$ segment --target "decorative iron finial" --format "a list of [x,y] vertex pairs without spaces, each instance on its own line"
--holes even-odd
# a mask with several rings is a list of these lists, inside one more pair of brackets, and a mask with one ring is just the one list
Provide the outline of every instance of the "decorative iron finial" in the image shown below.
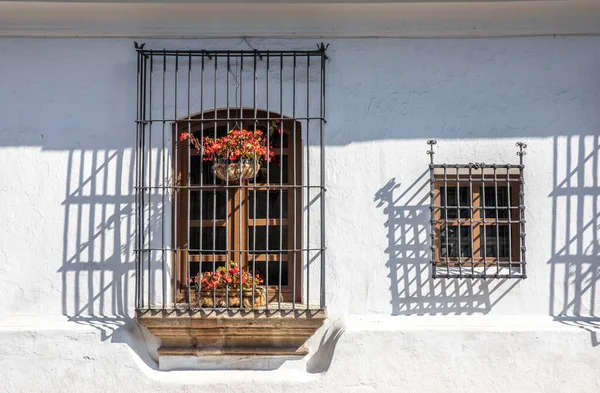
[[134,41],[134,46],[136,50],[143,50],[145,45],[146,45],[146,43],[138,44],[138,42]]
[[428,140],[427,143],[430,147],[430,150],[427,151],[427,154],[430,155],[430,164],[433,165],[433,157],[435,153],[434,149],[434,145],[438,144],[436,140]]
[[325,53],[329,47],[331,45],[329,44],[325,45],[322,41],[320,44],[317,44],[318,49],[323,55],[325,59],[328,59],[328,57]]
[[520,158],[520,164],[523,165],[523,156],[527,154],[527,152],[523,150],[527,148],[527,144],[522,142],[516,142],[515,146],[519,147],[519,151],[516,153]]

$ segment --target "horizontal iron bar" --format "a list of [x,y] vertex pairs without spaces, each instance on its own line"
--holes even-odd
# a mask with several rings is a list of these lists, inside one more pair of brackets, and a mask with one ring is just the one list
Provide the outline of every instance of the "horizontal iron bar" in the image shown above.
[[[254,121],[277,121],[275,120],[284,121],[290,121],[313,120],[326,121],[325,118],[319,117],[296,117],[292,118],[288,117],[283,118],[279,117],[274,118],[270,117],[243,117],[231,117],[227,118],[206,118],[202,119],[196,118],[183,118],[175,119],[171,118],[165,119],[157,119],[137,120],[134,122],[143,124],[168,122],[193,123],[197,122],[212,123],[216,122],[239,121],[251,122]],[[207,129],[210,130],[211,128]]]
[[142,49],[137,52],[147,56],[166,56],[170,57],[175,56],[190,56],[194,57],[198,56],[211,57],[243,57],[266,56],[278,57],[297,56],[297,57],[312,56],[318,57],[325,56],[325,52],[321,50],[300,51],[288,50],[281,50],[277,51],[267,50],[263,51],[259,50],[184,50],[164,50],[157,49],[153,50],[147,49]]
[[[463,205],[459,206],[441,205],[433,205],[430,207],[443,209],[447,208],[448,209],[462,209],[460,210],[468,209],[479,210],[483,209],[490,210],[494,210],[498,209],[499,210],[516,209],[516,210],[520,209],[520,206],[497,206],[499,207],[493,206],[475,206]],[[467,219],[468,221],[468,218],[464,218]]]
[[431,222],[438,223],[466,223],[464,224],[473,223],[488,223],[493,224],[491,223],[508,224],[516,224],[521,223],[526,221],[524,220],[508,220],[489,218],[490,219],[482,220],[475,220],[465,219],[457,220],[459,219],[451,220],[453,219],[443,220],[431,220]]
[[527,277],[526,275],[522,275],[518,273],[508,274],[469,274],[433,274],[432,277],[433,279],[444,278],[457,278],[462,279],[469,278],[473,279],[480,278],[505,279],[509,278],[518,279],[526,279]]
[[134,251],[145,252],[158,251],[177,252],[181,251],[188,252],[197,252],[209,254],[224,254],[234,252],[240,252],[254,254],[262,254],[266,253],[273,254],[277,254],[290,252],[309,251],[324,251],[328,248],[304,248],[267,250],[258,249],[254,250],[236,249],[226,249],[222,250],[216,249],[197,249],[173,248],[169,249],[157,248],[148,248],[134,249]]
[[[524,165],[518,164],[433,164],[432,167],[437,169],[441,169],[445,168],[448,169],[459,168],[464,169],[462,168],[482,169],[480,168],[487,169],[495,169],[493,168],[499,169],[506,168],[515,169],[520,169],[524,168]],[[448,181],[453,181],[456,180],[452,178]],[[493,177],[492,179],[489,181],[493,181]],[[480,178],[476,180],[481,180]]]
[[312,188],[327,190],[326,188],[320,185],[283,185],[275,183],[271,183],[259,185],[239,185],[235,183],[229,183],[228,185],[226,184],[219,185],[219,184],[208,185],[188,186],[142,186],[133,187],[137,190],[164,189],[211,189],[230,188],[234,189],[243,188],[249,189],[262,188],[268,188],[276,190],[284,188]]
[[[165,307],[158,306],[154,308],[150,305],[146,307],[137,307],[135,311],[144,312],[159,311],[176,312],[188,312],[209,314],[213,312],[231,314],[252,312],[261,314],[266,313],[271,313],[274,311],[281,311],[284,315],[288,314],[295,314],[300,315],[317,311],[323,311],[327,309],[316,304],[309,304],[307,309],[306,307],[300,308],[292,308],[288,305],[293,302],[288,302],[280,307],[275,303],[269,305],[269,308],[263,307],[258,308],[228,307],[200,307],[196,304],[178,303],[176,307],[171,306]],[[304,304],[297,302],[293,303],[297,305],[301,304],[305,306]]]
[[[482,182],[486,182],[493,183],[495,179],[491,178],[481,177],[470,179],[467,174],[461,174],[457,179],[453,173],[452,175],[447,175],[454,177],[446,179],[448,184],[449,184],[449,188],[455,188],[455,184],[457,181],[463,183],[472,183],[478,185]],[[521,183],[521,179],[512,177],[508,179],[504,178],[498,178],[497,181],[502,183],[505,182],[517,183]],[[434,179],[434,182],[443,182],[444,180],[443,175],[438,174]],[[511,176],[518,176],[518,174],[511,174]],[[493,185],[486,185],[486,187],[493,187]],[[505,176],[501,174],[500,176]]]

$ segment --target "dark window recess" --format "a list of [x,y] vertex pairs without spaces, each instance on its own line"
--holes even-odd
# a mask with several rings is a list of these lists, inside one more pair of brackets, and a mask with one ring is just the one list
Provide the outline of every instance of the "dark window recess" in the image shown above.
[[[226,242],[226,230],[225,226],[218,226],[213,228],[212,226],[202,227],[202,246],[203,254],[212,254],[212,250],[214,249],[216,254],[223,254],[227,251]],[[200,244],[200,227],[190,227],[190,237],[189,242],[191,251],[189,252],[192,254],[197,254]]]
[[[441,206],[447,207],[447,219],[469,219],[471,216],[471,195],[469,187],[447,187],[440,187],[441,201]],[[442,209],[442,215],[446,212]],[[447,195],[447,201],[445,200]]]
[[211,261],[209,262],[201,262],[203,263],[195,262],[191,262],[190,265],[190,277],[195,277],[200,271],[200,265],[202,265],[202,272],[211,272],[216,270],[217,268],[225,266],[225,262],[219,262],[215,261],[213,270],[213,262]]
[[[209,191],[204,191],[201,193],[198,191],[192,191],[191,193],[190,216],[192,220],[199,220],[202,213],[202,220],[211,220],[215,219],[220,220],[226,219],[227,209],[226,191],[219,191],[215,192]],[[202,203],[200,203],[200,194],[202,194]],[[216,209],[216,215],[215,212],[215,207]]]
[[[205,185],[216,184],[221,184],[221,181],[214,176],[212,162],[207,161],[203,161],[202,157],[197,155],[190,156],[191,166],[191,184],[194,185],[207,184]],[[183,179],[184,181],[187,179]]]
[[[265,226],[248,227],[248,249],[254,249],[259,252],[261,251],[278,252],[281,250],[286,250],[288,242],[287,235],[288,237],[287,226],[280,226],[274,225],[276,226],[263,227]],[[254,228],[256,231],[256,244],[254,244]],[[268,234],[268,248],[267,245],[267,232]]]
[[[471,238],[470,227],[466,226],[448,226],[447,231],[445,227],[442,227],[441,232],[441,256],[444,257],[459,258],[459,251],[458,228],[460,228],[460,257],[462,258],[471,257],[471,244],[472,246]],[[448,241],[446,241],[446,231],[447,233]]]
[[[486,226],[486,237],[485,241],[486,247],[486,257],[503,258],[508,258],[510,250],[509,249],[509,231],[507,225],[502,225],[498,226],[492,225],[494,226]],[[498,257],[498,247],[499,246],[500,254]]]
[[267,218],[267,205],[268,209],[269,218],[273,219],[286,218],[288,217],[288,204],[287,191],[256,191],[256,205],[254,202],[254,192],[249,192],[249,199],[248,210],[250,219],[254,219],[254,210],[256,207],[256,219],[263,219]]
[[281,262],[281,276],[280,274],[280,263],[275,261],[268,262],[268,274],[267,276],[266,266],[264,261],[260,261],[252,262],[251,260],[250,265],[255,264],[255,271],[266,283],[268,277],[269,286],[277,286],[279,283],[279,278],[281,277],[281,286],[288,286],[288,262]]
[[[507,219],[509,216],[509,208],[508,210],[509,202],[508,187],[497,187],[497,195],[494,187],[485,187],[484,207],[493,207],[493,209],[485,209],[485,217],[488,219],[496,219],[496,201],[497,199],[498,213],[498,219]],[[512,189],[511,192],[512,195]]]
[[[194,132],[193,134],[197,139],[202,140],[202,136],[211,138],[215,140],[215,134],[214,123],[208,122],[205,125],[203,130]],[[226,136],[228,132],[228,128],[225,126],[217,126],[216,133],[216,138],[220,138]]]
[[[268,183],[273,184],[288,184],[288,159],[287,155],[282,156],[276,155],[270,163],[268,163]],[[265,166],[260,168],[256,176],[256,183],[263,184],[267,184],[267,166]],[[250,179],[249,183],[254,183],[254,179]],[[297,182],[300,182],[302,180],[297,178]]]
[[269,139],[271,144],[273,148],[277,148],[281,147],[285,148],[289,147],[289,142],[288,144],[289,136],[287,133],[283,133],[283,136],[281,133],[275,132],[270,135]]

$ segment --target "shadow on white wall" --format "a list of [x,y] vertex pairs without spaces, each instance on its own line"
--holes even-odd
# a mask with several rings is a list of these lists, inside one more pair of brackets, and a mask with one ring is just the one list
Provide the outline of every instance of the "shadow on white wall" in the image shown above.
[[556,320],[590,330],[592,334],[592,345],[597,346],[596,329],[600,327],[599,293],[600,285],[600,173],[599,163],[600,135],[579,135],[579,136],[554,137],[553,170],[552,213],[552,255],[548,263],[550,267],[550,299],[549,312]]
[[387,218],[387,266],[389,270],[390,290],[392,315],[407,315],[486,314],[520,281],[501,279],[448,279],[431,279],[430,254],[429,171],[424,171],[414,183],[405,188],[393,178],[375,194],[375,200]]

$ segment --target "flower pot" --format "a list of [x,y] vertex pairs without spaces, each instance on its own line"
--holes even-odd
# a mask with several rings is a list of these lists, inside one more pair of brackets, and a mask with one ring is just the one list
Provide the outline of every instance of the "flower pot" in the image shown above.
[[242,290],[242,306],[240,306],[240,293],[239,289],[229,289],[227,297],[226,289],[206,290],[201,290],[199,293],[199,307],[209,307],[224,308],[228,307],[239,308],[245,308],[260,307],[266,305],[266,291],[264,286],[256,286],[254,292],[254,305],[252,305],[252,289]]
[[253,178],[255,174],[260,168],[260,164],[252,160],[242,160],[238,162],[229,163],[220,161],[213,164],[213,169],[216,177],[224,181],[228,180],[230,184],[233,183],[240,182],[240,180],[247,180]]

